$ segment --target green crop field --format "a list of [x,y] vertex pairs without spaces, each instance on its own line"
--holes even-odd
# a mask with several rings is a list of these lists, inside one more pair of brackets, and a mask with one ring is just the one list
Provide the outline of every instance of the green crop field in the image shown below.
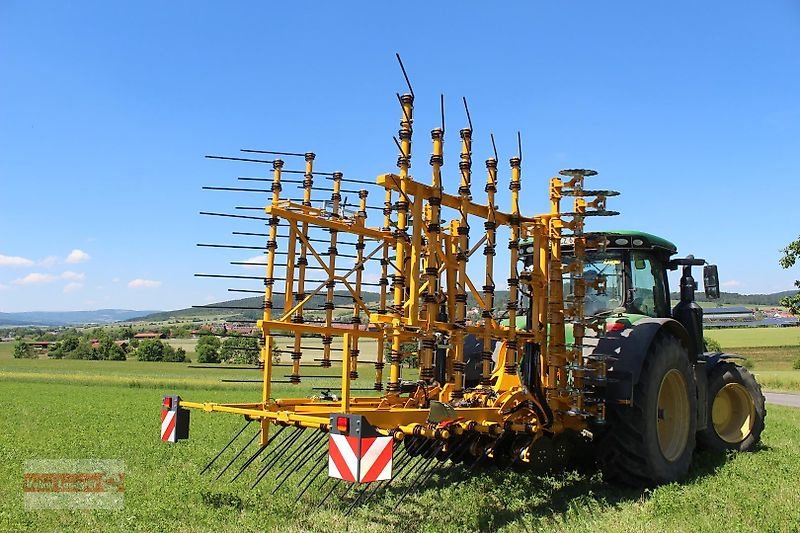
[[756,375],[764,390],[768,390],[800,393],[800,371],[793,368],[795,361],[800,360],[800,327],[788,327],[786,328],[738,328],[706,330],[705,335],[719,342],[725,352],[737,354],[747,358],[753,363],[752,372]]
[[[334,498],[317,507],[323,493],[315,488],[295,502],[296,489],[288,485],[272,496],[273,481],[249,488],[255,472],[232,484],[197,474],[203,466],[241,425],[239,416],[192,412],[191,440],[172,445],[158,439],[160,400],[164,392],[177,392],[187,399],[234,402],[257,400],[259,388],[254,384],[211,384],[223,371],[194,377],[199,371],[168,363],[111,363],[84,371],[77,368],[92,361],[16,361],[5,359],[0,364],[0,401],[4,442],[0,450],[0,531],[103,530],[173,531],[178,530],[231,531],[325,531],[346,529],[356,531],[402,530],[407,531],[518,531],[522,529],[593,530],[691,530],[790,530],[800,522],[800,450],[795,441],[800,428],[800,411],[771,406],[763,446],[758,452],[729,457],[700,453],[686,482],[644,491],[604,485],[599,474],[570,472],[543,476],[490,469],[473,472],[459,466],[440,470],[396,507],[402,487],[391,490],[345,517],[346,504]],[[75,458],[122,459],[125,464],[125,509],[117,511],[24,511],[21,487],[24,461],[37,458]],[[307,395],[311,391],[283,386],[275,392]],[[177,387],[162,386],[160,380],[180,383]],[[44,371],[35,367],[57,363]],[[118,372],[128,366],[123,378]]]
[[746,347],[800,346],[800,327],[771,327],[769,328],[733,328],[705,329],[705,335],[718,341],[726,349]]

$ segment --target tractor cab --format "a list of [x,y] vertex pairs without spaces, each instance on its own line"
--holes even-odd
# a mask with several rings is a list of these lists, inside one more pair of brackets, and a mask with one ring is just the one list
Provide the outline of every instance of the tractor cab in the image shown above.
[[[608,316],[609,320],[616,322],[621,318],[631,325],[642,319],[675,319],[686,329],[694,357],[703,353],[702,310],[694,301],[694,292],[698,286],[692,275],[692,266],[704,266],[703,272],[706,295],[712,298],[719,298],[719,287],[716,267],[692,256],[684,258],[672,258],[677,252],[676,246],[670,241],[648,233],[629,231],[614,231],[610,232],[587,234],[587,245],[582,272],[564,277],[564,294],[568,297],[574,293],[576,280],[582,279],[585,285],[584,314],[588,317]],[[670,291],[667,272],[679,268],[683,269],[680,281],[680,301],[675,307],[671,308]],[[565,263],[569,263],[574,251],[574,237],[564,237],[561,243],[562,255]],[[532,264],[532,255],[525,253],[529,248],[522,244],[522,260],[527,267]]]

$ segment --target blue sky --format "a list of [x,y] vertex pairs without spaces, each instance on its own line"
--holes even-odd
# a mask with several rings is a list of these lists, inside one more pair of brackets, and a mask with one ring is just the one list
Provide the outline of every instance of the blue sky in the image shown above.
[[623,192],[610,205],[623,215],[596,223],[593,228],[640,228],[676,241],[680,250],[718,263],[724,290],[748,293],[788,290],[800,272],[779,269],[779,250],[800,233],[797,211],[800,113],[800,5],[790,0],[767,2],[544,2],[451,4],[424,2],[393,3],[215,2],[44,2],[0,1],[0,279],[0,311],[65,310],[100,308],[171,309],[228,298],[230,284],[193,278],[194,272],[243,272],[225,262],[255,255],[197,249],[195,242],[260,243],[231,235],[230,231],[260,231],[257,226],[199,216],[198,211],[231,211],[230,206],[264,203],[258,195],[202,192],[201,185],[242,186],[236,176],[265,176],[269,167],[206,160],[203,154],[235,154],[241,147],[316,152],[318,170],[343,170],[347,176],[367,179],[395,169],[396,149],[392,140],[400,118],[394,94],[405,87],[393,54],[401,52],[416,90],[414,173],[428,182],[429,130],[439,124],[439,93],[445,93],[447,114],[446,188],[456,192],[457,130],[466,124],[459,98],[467,96],[474,125],[475,199],[483,200],[483,161],[491,155],[489,132],[496,134],[501,162],[501,208],[507,208],[507,159],[515,153],[515,131],[522,130],[524,212],[531,214],[546,211],[547,179],[562,167],[589,167],[601,172],[592,185]]

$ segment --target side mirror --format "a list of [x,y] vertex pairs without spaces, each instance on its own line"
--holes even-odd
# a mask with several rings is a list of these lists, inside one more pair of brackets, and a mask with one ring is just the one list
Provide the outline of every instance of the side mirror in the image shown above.
[[718,273],[716,265],[706,265],[704,268],[703,273],[705,293],[706,297],[712,299],[716,299],[720,298],[720,293]]

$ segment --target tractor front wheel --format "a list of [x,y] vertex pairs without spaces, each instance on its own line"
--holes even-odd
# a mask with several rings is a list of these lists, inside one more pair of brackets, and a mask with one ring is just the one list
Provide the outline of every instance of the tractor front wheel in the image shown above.
[[651,486],[675,481],[685,476],[688,472],[695,444],[696,420],[696,395],[692,369],[686,349],[675,337],[661,334],[654,342],[643,365],[639,380],[635,387],[631,406],[614,405],[608,407],[608,427],[599,444],[599,463],[607,479],[635,486]]
[[751,373],[743,367],[732,363],[725,362],[719,364],[713,369],[709,378],[708,405],[708,427],[698,433],[698,443],[702,448],[720,451],[724,450],[751,451],[759,441],[766,417],[765,401],[759,385]]

